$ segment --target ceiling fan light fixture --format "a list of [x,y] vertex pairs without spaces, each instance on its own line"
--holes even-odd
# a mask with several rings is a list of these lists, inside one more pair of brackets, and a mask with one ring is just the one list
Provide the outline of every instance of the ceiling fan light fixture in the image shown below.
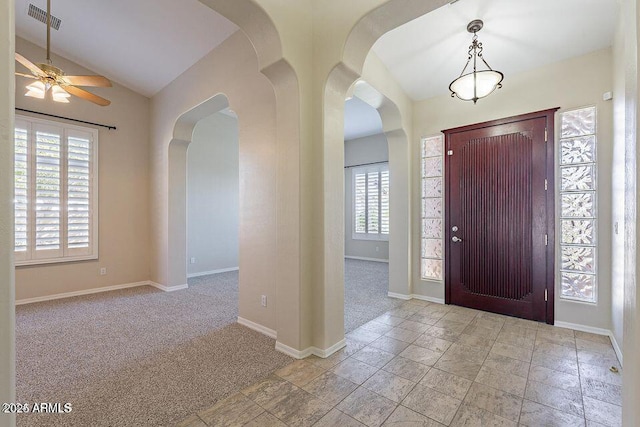
[[69,103],[69,99],[68,99],[71,95],[67,92],[61,87],[57,85],[56,85],[52,87],[51,92],[53,101],[63,103]]
[[[477,34],[483,26],[483,22],[478,19],[471,22],[467,25],[467,31],[474,34],[468,53],[468,59],[459,77],[448,86],[452,97],[457,97],[462,100],[467,101],[471,101],[475,104],[477,100],[487,96],[497,89],[502,87],[501,83],[504,77],[503,73],[492,69],[483,57],[482,53],[483,49],[482,43],[478,41]],[[477,70],[478,57],[486,67],[486,70]],[[473,71],[465,74],[467,68],[473,59]]]
[[36,81],[26,86],[27,92],[24,96],[31,97],[40,99],[44,99],[46,94],[47,89],[45,85],[42,81]]

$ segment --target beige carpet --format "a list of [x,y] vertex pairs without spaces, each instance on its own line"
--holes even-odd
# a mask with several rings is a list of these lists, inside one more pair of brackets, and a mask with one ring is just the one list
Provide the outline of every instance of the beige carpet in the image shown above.
[[71,402],[73,407],[72,413],[60,415],[31,414],[18,416],[18,426],[152,426],[169,425],[256,381],[293,360],[275,350],[273,340],[237,324],[237,273],[227,273],[190,281],[189,289],[166,294],[149,286],[16,307],[17,396],[19,402]]

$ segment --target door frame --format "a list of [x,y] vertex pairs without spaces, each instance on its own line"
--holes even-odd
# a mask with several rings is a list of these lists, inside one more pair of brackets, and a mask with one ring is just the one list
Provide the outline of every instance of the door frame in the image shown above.
[[[555,288],[555,157],[555,112],[561,108],[557,107],[529,113],[448,129],[442,131],[445,136],[445,156],[444,207],[448,206],[449,198],[449,180],[450,162],[448,153],[452,134],[512,123],[530,119],[545,118],[546,122],[546,130],[545,134],[546,144],[546,177],[547,181],[546,204],[546,229],[547,239],[546,262],[547,269],[546,274],[546,288],[547,294],[545,319],[547,324],[554,324]],[[446,260],[451,259],[450,249],[451,251],[450,232],[451,226],[449,212],[445,210],[445,228],[443,237],[445,241],[445,303],[451,305],[451,263]]]

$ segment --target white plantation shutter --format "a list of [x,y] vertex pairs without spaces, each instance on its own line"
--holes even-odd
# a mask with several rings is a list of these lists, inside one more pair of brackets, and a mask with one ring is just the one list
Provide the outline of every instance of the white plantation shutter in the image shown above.
[[85,132],[73,131],[68,133],[67,138],[67,228],[66,245],[68,253],[82,254],[87,253],[91,246],[91,198],[92,178],[91,169],[92,147],[92,134]]
[[387,239],[389,232],[389,177],[388,164],[375,165],[353,169],[353,237],[368,239]]
[[381,224],[381,233],[388,235],[389,233],[389,171],[384,169],[381,173],[381,209],[380,218]]
[[380,196],[379,198],[380,191],[379,182],[380,184],[379,176],[379,172],[367,172],[367,209],[368,213],[367,230],[368,233],[379,233],[379,204]]
[[354,218],[355,222],[354,227],[355,233],[366,233],[367,228],[366,211],[366,173],[354,173]]
[[32,157],[35,161],[33,169],[35,177],[34,191],[35,201],[34,205],[35,213],[34,223],[35,227],[35,253],[32,253],[32,257],[37,259],[58,257],[62,255],[61,235],[62,231],[61,207],[62,173],[62,129],[45,125],[35,124],[32,129],[35,136],[35,143]]
[[15,218],[15,258],[17,262],[29,258],[28,251],[29,225],[28,227],[29,197],[29,182],[28,169],[29,155],[28,132],[28,124],[20,121],[16,120],[15,139],[15,160],[14,158],[15,176],[14,210]]
[[17,264],[33,264],[97,258],[97,231],[96,226],[97,178],[97,134],[95,130],[60,124],[48,121],[22,117],[16,120],[15,146],[15,256]]

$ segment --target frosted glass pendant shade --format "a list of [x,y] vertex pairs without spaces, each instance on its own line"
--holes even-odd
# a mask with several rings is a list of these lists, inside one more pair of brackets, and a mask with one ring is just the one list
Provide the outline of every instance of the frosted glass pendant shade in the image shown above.
[[493,92],[500,84],[503,79],[503,74],[497,71],[491,70],[486,70],[482,71],[478,71],[466,74],[453,81],[449,87],[450,91],[461,100],[470,101],[474,101],[474,103],[479,99],[487,96]]

